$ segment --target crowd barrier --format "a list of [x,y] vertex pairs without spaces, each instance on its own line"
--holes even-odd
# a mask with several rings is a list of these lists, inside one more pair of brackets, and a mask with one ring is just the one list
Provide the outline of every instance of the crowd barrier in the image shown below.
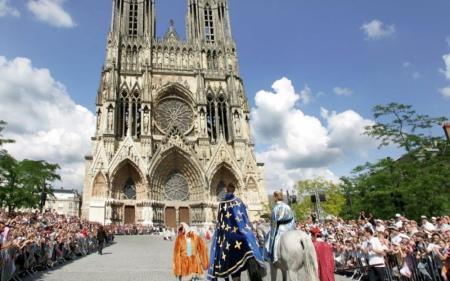
[[[26,276],[32,276],[38,271],[43,271],[48,270],[58,265],[61,265],[75,259],[88,255],[97,251],[98,247],[98,240],[94,237],[85,237],[81,236],[76,239],[62,242],[50,241],[39,243],[30,243],[21,248],[13,247],[5,248],[0,251],[0,281],[11,281],[9,280],[19,281]],[[110,245],[114,239],[114,235],[108,235],[106,245]]]
[[[445,281],[442,275],[443,271],[442,270],[445,265],[438,257],[433,254],[419,255],[413,254],[409,254],[401,258],[394,255],[387,255],[386,258],[385,272],[386,276],[385,280],[390,281]],[[357,253],[354,256],[354,266],[349,267],[344,264],[346,263],[336,262],[336,273],[350,277],[356,280],[368,280],[369,272],[373,266],[369,266],[367,260],[363,254]]]

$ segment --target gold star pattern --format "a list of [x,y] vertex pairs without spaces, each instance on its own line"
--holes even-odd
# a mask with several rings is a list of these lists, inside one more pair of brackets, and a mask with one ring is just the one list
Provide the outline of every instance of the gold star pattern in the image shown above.
[[225,229],[225,223],[223,221],[221,227],[223,229]]
[[237,222],[239,222],[243,220],[238,216],[235,218]]
[[241,216],[243,215],[241,211],[239,210],[238,209],[237,213],[240,217]]
[[227,211],[227,212],[225,216],[228,220],[232,215],[231,213]]
[[224,260],[226,260],[226,254],[224,253],[222,253],[222,260],[226,261]]
[[225,229],[227,232],[232,228],[227,224],[225,228]]
[[230,245],[231,246],[227,241],[226,245],[227,243],[226,248],[226,250],[229,250]]
[[231,232],[236,233],[237,233],[238,227],[234,226],[236,227],[233,227],[233,231]]
[[250,226],[247,224],[246,224],[245,228],[249,230],[250,232],[252,230]]
[[235,244],[234,248],[237,249],[239,249],[240,251],[242,243],[243,242],[236,241]]

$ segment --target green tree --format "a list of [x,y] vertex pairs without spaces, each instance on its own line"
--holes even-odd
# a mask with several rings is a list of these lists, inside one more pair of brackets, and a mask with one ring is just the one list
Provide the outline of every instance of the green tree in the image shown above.
[[366,163],[355,168],[351,178],[343,178],[341,184],[347,201],[352,206],[345,206],[344,211],[346,216],[356,216],[359,210],[371,211],[376,217],[389,218],[396,212],[400,212],[411,218],[419,218],[421,214],[434,215],[447,214],[450,210],[450,152],[447,141],[442,137],[431,134],[432,130],[441,125],[445,118],[418,114],[408,105],[392,103],[387,105],[379,105],[374,108],[374,116],[377,121],[375,125],[366,128],[366,134],[380,140],[380,148],[387,146],[396,146],[404,150],[404,155],[398,159],[384,158],[374,163]]
[[2,120],[0,120],[0,152],[1,154],[5,153],[5,150],[2,150],[1,147],[5,144],[9,143],[13,143],[14,141],[15,140],[7,139],[3,138],[2,132],[5,128],[7,123]]
[[44,161],[23,160],[21,163],[21,167],[24,173],[23,179],[23,183],[25,187],[32,191],[33,191],[34,197],[38,199],[38,203],[33,206],[39,206],[41,213],[47,199],[48,195],[53,195],[51,183],[62,178],[55,172],[60,168],[58,164],[51,164]]
[[0,156],[0,177],[1,181],[0,186],[0,202],[2,206],[6,206],[9,212],[13,211],[17,208],[34,208],[38,207],[42,210],[47,194],[51,193],[50,183],[60,178],[56,171],[60,166],[43,161],[26,160],[18,161],[9,154],[5,153]]

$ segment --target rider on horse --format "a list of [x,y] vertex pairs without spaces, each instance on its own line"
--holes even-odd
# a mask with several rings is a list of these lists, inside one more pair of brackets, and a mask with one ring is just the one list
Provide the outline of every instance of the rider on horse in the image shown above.
[[283,193],[279,191],[275,191],[273,195],[273,199],[275,204],[272,211],[270,230],[268,239],[266,240],[265,251],[265,257],[272,263],[276,263],[278,259],[278,252],[279,242],[281,235],[290,230],[295,230],[295,223],[294,214],[290,206],[283,202]]
[[242,201],[233,194],[235,190],[235,186],[231,184],[227,186],[227,192],[224,197],[224,200],[220,202],[216,227],[211,246],[210,265],[208,272],[208,280],[217,280],[217,278],[223,278],[228,279],[230,275],[234,280],[240,280],[240,275],[242,271],[249,270],[250,276],[256,276],[250,280],[262,280],[259,275],[263,266],[264,268],[264,261],[255,238],[250,220],[249,220],[246,207]]

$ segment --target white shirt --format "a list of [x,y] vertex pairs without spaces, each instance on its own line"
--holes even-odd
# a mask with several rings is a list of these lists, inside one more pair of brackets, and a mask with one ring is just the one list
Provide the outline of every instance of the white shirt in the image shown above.
[[[370,250],[369,249],[368,255],[369,265],[379,265],[376,267],[383,267],[385,266],[384,259],[383,255],[375,253],[374,251]],[[383,246],[377,237],[372,237],[368,240],[370,241],[365,241],[363,245],[365,249],[366,248],[370,248],[377,251],[384,251]]]
[[376,231],[379,232],[384,232],[385,231],[385,227],[382,225],[377,225],[376,227]]
[[397,223],[396,221],[394,225],[399,228],[402,228],[403,224],[404,223],[400,220],[397,221]]
[[434,231],[435,230],[435,226],[431,223],[427,221],[423,226],[425,230],[429,231],[430,232]]
[[402,236],[401,238],[400,234],[397,235],[391,238],[391,243],[398,245],[401,243],[402,239]]

